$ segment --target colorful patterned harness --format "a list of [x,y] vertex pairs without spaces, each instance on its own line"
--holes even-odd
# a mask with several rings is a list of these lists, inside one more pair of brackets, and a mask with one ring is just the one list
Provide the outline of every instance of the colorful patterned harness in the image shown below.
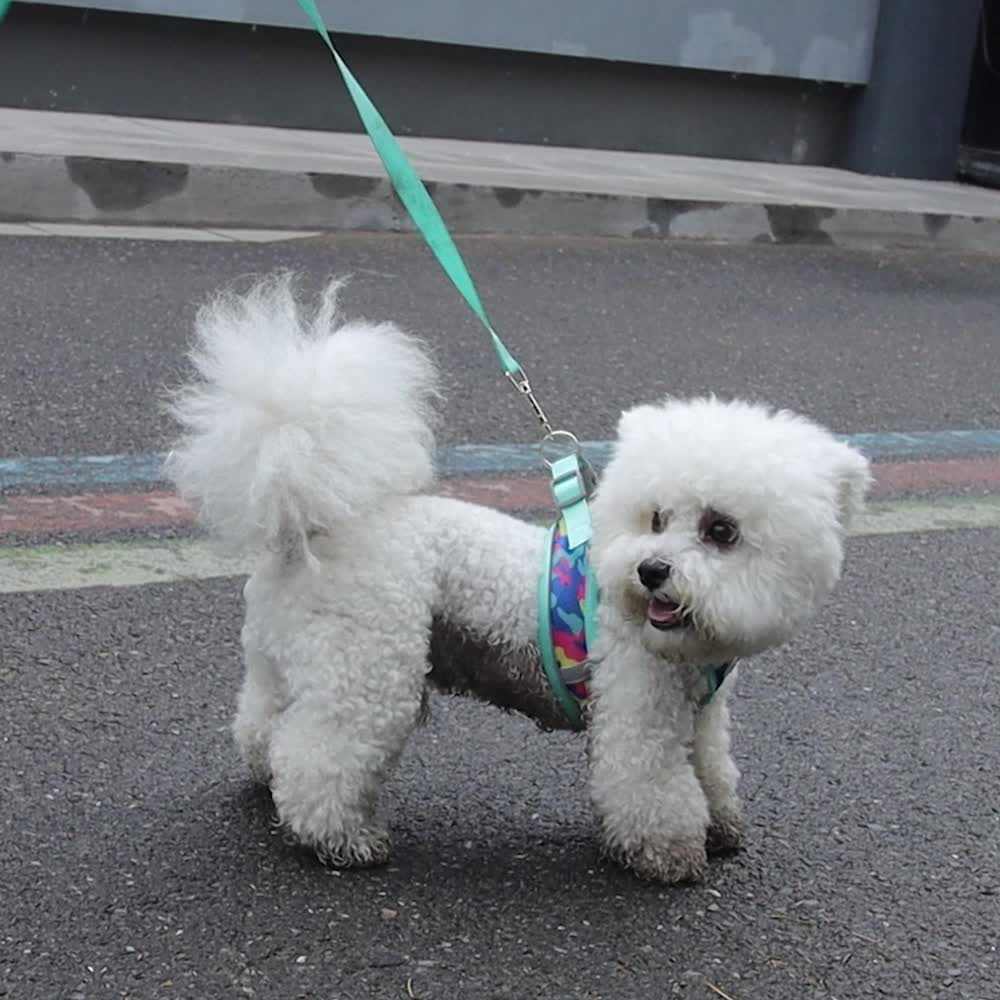
[[582,729],[584,725],[582,708],[589,698],[590,665],[588,659],[588,648],[592,648],[596,638],[596,613],[598,590],[588,559],[589,543],[585,542],[570,549],[565,520],[561,515],[550,531],[546,554],[546,563],[539,580],[539,640],[546,676],[566,717],[574,728]]
[[[590,528],[582,477],[566,473],[561,482],[573,481],[573,489],[561,490],[559,475],[554,475],[554,494],[562,513],[550,530],[538,590],[538,638],[542,661],[547,679],[565,716],[574,729],[581,730],[585,727],[584,709],[590,696],[589,682],[591,670],[588,652],[596,642],[596,612],[600,593],[589,560]],[[737,664],[734,660],[718,666],[710,666],[703,669],[706,692],[700,704],[705,707]],[[568,525],[567,516],[577,519],[572,526]],[[577,470],[575,456],[571,468]],[[572,540],[573,528],[577,537]]]

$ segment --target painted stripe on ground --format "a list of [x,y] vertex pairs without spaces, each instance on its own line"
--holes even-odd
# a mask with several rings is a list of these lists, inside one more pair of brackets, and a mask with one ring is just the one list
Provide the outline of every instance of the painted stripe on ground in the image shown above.
[[[118,486],[134,483],[161,483],[162,453],[132,455],[56,456],[0,459],[0,490],[30,486]],[[1000,452],[1000,429],[901,433],[894,432],[853,434],[841,438],[859,447],[873,460],[906,459],[922,457],[958,458]],[[440,449],[437,454],[438,468],[442,476],[537,472],[540,462],[537,446],[518,444],[461,445]],[[597,466],[605,465],[611,453],[610,441],[583,442],[586,456]]]
[[[155,543],[109,543],[12,547],[0,548],[0,594],[76,589],[100,586],[123,587],[244,575],[249,569],[246,561],[222,557],[208,542],[192,539]],[[1000,528],[1000,497],[941,498],[930,501],[892,501],[875,504],[858,520],[852,533],[855,537],[971,529]]]
[[[192,509],[172,492],[159,490],[146,492],[115,492],[46,496],[23,495],[0,498],[0,535],[33,534],[155,528],[190,525],[194,520]],[[1000,490],[1000,455],[985,458],[957,459],[875,464],[875,496],[904,491],[952,491],[972,488]],[[511,512],[523,512],[548,508],[552,504],[548,478],[537,476],[462,477],[445,480],[438,484],[437,493]]]

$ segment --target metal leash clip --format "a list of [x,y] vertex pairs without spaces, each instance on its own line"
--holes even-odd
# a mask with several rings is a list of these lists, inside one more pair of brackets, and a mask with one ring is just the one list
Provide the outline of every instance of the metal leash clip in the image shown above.
[[551,426],[540,404],[535,397],[528,379],[523,370],[519,365],[515,374],[505,370],[506,376],[521,395],[525,397],[531,406],[537,418],[549,438],[554,433]]

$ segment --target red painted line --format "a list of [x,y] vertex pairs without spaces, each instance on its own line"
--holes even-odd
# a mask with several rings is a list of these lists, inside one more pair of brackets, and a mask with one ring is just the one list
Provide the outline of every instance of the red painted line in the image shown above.
[[535,510],[552,506],[552,499],[548,480],[545,476],[534,475],[530,476],[482,477],[459,477],[439,482],[437,490],[438,494],[511,512]]
[[93,493],[70,496],[13,496],[0,500],[0,535],[32,533],[51,533],[161,527],[190,524],[194,521],[192,509],[172,492],[158,491],[141,493]]
[[874,466],[877,479],[875,494],[914,490],[931,490],[944,491],[957,488],[979,488],[1000,486],[1000,455],[979,458],[910,461],[898,463],[879,463]]
[[[191,508],[170,491],[133,493],[114,492],[59,496],[12,496],[0,499],[0,536],[18,534],[51,534],[81,531],[98,531],[183,526],[193,523]],[[877,481],[874,491],[876,496],[911,490],[946,492],[972,488],[1000,490],[1000,455],[981,458],[937,460],[876,464]],[[527,476],[459,477],[445,480],[438,485],[440,494],[511,512],[523,512],[548,509],[551,505],[548,482],[542,475]]]

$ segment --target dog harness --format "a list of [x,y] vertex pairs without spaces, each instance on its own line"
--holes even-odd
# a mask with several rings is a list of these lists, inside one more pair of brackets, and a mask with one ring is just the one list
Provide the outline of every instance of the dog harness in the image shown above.
[[598,590],[589,561],[589,540],[571,549],[569,543],[565,519],[562,514],[550,530],[545,553],[545,564],[539,580],[539,645],[546,676],[564,714],[575,729],[582,729],[584,725],[582,710],[589,698],[590,666],[587,653],[596,639],[596,613]]
[[[577,452],[549,463],[553,478],[553,494],[561,514],[549,531],[538,589],[538,642],[546,678],[564,714],[574,729],[581,730],[585,727],[585,708],[590,696],[591,665],[588,655],[596,640],[596,614],[600,593],[589,561],[590,519],[587,503],[594,479],[592,472]],[[706,707],[738,662],[732,661],[702,668],[706,691],[699,706]]]

